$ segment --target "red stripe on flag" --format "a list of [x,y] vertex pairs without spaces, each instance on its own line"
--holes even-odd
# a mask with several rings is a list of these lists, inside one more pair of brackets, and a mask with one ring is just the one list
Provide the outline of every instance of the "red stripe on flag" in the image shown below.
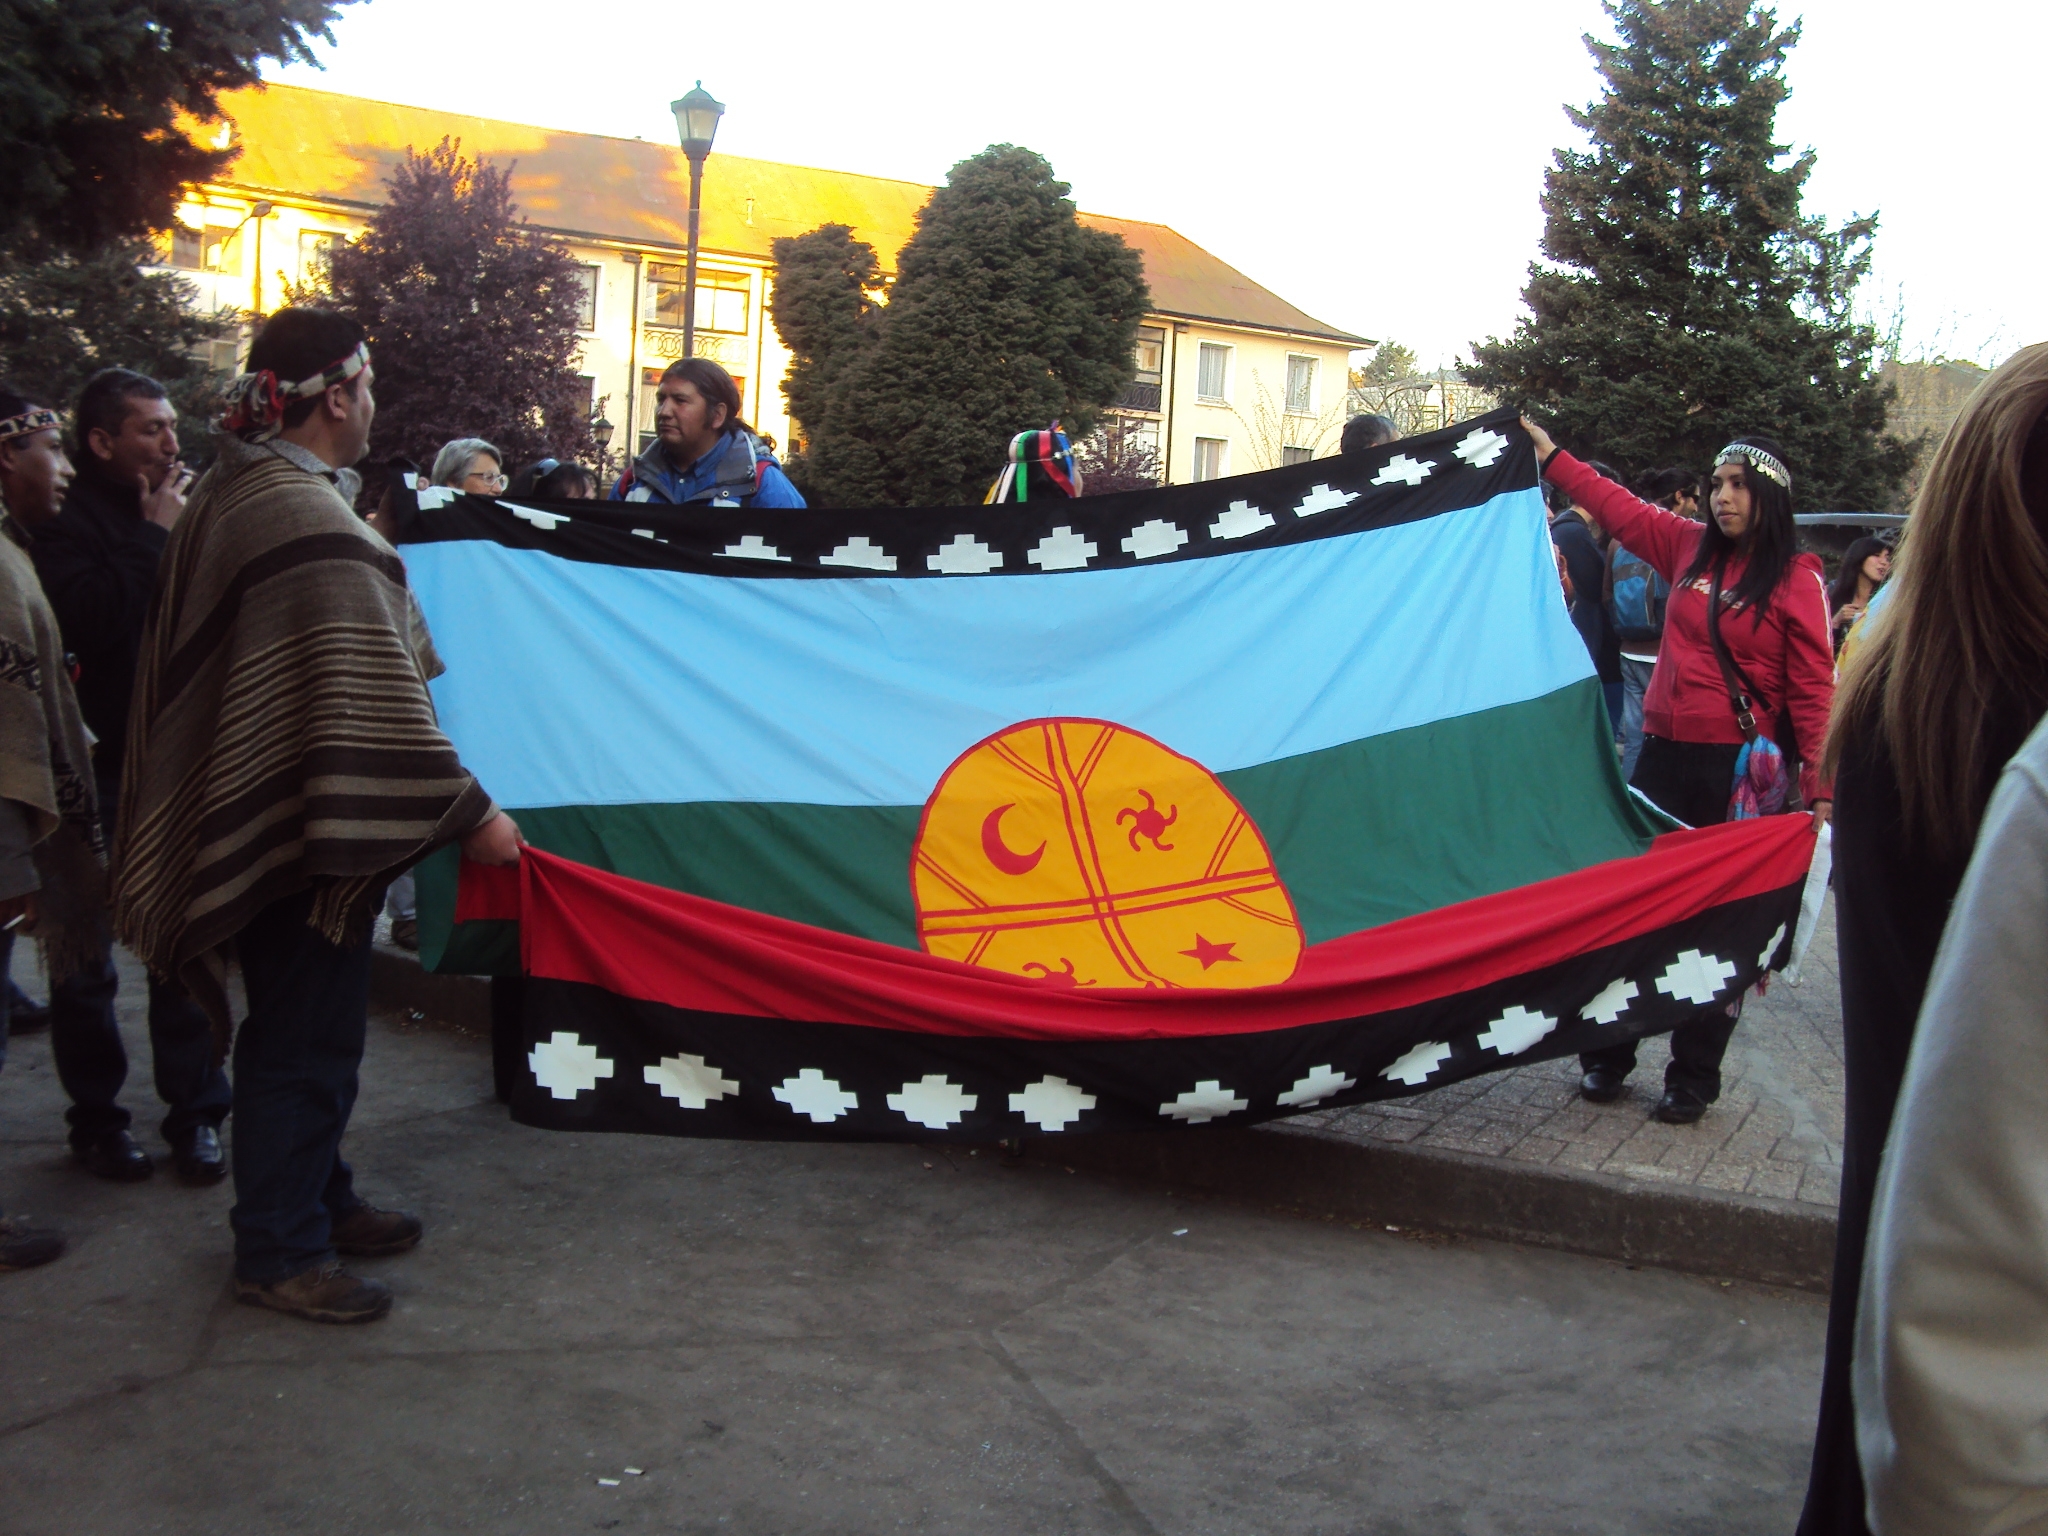
[[972,1036],[1060,1040],[1183,1037],[1255,1032],[1378,1013],[1460,993],[1644,934],[1733,901],[1784,889],[1803,879],[1814,846],[1810,819],[1780,816],[1664,835],[1645,853],[1310,946],[1290,981],[1254,990],[1062,989],[634,881],[528,848],[517,869],[519,909],[504,900],[508,875],[464,862],[457,917],[519,917],[524,968],[530,975],[594,985],[622,996],[702,1011]]

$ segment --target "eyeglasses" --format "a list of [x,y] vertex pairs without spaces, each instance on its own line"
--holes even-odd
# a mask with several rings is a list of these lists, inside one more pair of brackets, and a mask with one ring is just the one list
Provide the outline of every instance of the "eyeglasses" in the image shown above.
[[474,471],[464,476],[462,483],[465,488],[475,487],[480,489],[497,490],[503,489],[507,483],[506,477],[500,472],[486,472]]

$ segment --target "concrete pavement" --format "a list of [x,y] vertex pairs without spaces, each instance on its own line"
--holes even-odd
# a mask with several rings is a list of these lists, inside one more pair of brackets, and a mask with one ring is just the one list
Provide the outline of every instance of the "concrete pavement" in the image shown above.
[[[0,1277],[0,1483],[9,1533],[250,1532],[944,1532],[1747,1533],[1790,1529],[1804,1482],[1824,1312],[1813,1297],[1506,1245],[1302,1219],[955,1149],[701,1142],[556,1135],[512,1126],[490,1095],[481,1038],[385,1016],[375,1021],[350,1153],[368,1195],[422,1213],[430,1235],[417,1254],[363,1265],[399,1291],[392,1317],[364,1328],[324,1328],[239,1306],[227,1297],[229,1192],[99,1184],[66,1165],[46,1037],[20,1040],[0,1084],[0,1196],[72,1231],[73,1252],[45,1270]],[[154,1120],[140,1059],[126,1100]]]

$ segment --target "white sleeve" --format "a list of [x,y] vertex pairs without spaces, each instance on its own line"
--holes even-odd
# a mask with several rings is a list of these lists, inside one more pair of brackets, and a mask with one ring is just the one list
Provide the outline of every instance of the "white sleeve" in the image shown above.
[[1876,1536],[1978,1536],[2048,1532],[2048,725],[2042,726],[2007,768],[1987,815],[1937,956],[1879,1177],[1859,1307],[1853,1381],[1870,1525]]

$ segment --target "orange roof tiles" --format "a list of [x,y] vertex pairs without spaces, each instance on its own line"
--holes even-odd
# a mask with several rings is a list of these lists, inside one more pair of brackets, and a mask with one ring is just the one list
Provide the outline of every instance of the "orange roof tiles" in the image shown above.
[[[547,231],[625,243],[680,248],[687,240],[688,163],[678,146],[568,132],[276,84],[222,95],[221,105],[243,150],[223,184],[368,210],[382,202],[386,180],[408,146],[425,151],[446,136],[459,139],[465,153],[512,165],[514,194],[523,216]],[[718,154],[705,178],[700,240],[705,250],[769,260],[771,241],[834,222],[847,224],[892,267],[932,189],[922,184]],[[1167,226],[1083,213],[1083,223],[1119,234],[1143,255],[1155,312],[1362,345],[1367,341],[1310,317]]]

